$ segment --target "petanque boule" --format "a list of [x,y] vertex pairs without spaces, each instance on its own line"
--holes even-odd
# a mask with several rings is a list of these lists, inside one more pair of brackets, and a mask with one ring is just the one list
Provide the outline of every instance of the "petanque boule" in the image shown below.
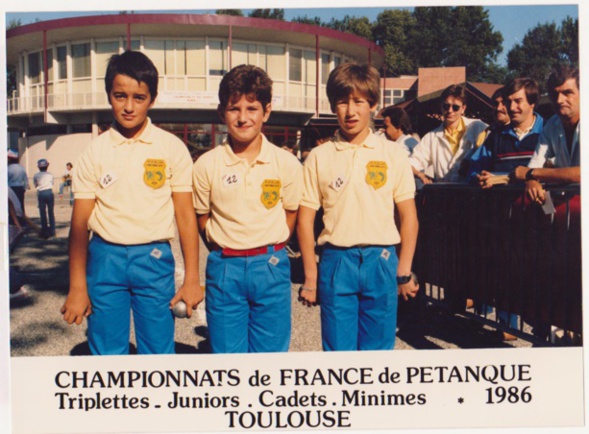
[[172,309],[173,315],[177,318],[186,318],[187,314],[187,309],[186,305],[184,301],[181,300],[176,303]]

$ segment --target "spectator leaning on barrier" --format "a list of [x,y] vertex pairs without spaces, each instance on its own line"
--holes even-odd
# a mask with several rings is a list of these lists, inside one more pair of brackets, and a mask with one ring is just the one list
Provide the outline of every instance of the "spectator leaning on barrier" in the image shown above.
[[507,174],[519,165],[523,165],[528,163],[535,149],[544,124],[541,116],[534,111],[539,97],[538,85],[535,80],[525,77],[512,80],[503,88],[503,97],[510,121],[505,127],[500,123],[505,117],[496,110],[496,124],[487,137],[482,146],[478,148],[468,160],[469,172],[468,181],[479,185],[483,188],[489,188],[493,186],[493,174]]
[[383,121],[385,128],[385,133],[387,138],[403,146],[406,151],[408,156],[412,153],[414,147],[418,144],[418,140],[412,136],[413,132],[410,118],[404,109],[390,106],[386,108],[382,113]]
[[487,124],[480,120],[465,118],[464,114],[467,106],[467,99],[465,87],[458,85],[451,85],[442,92],[441,99],[441,108],[443,120],[441,125],[425,135],[414,149],[410,159],[414,175],[425,184],[431,183],[432,179],[428,178],[423,172],[429,167],[433,168],[434,181],[456,182],[461,180],[458,169],[461,162],[472,150],[480,133],[485,130]]
[[527,166],[519,166],[511,173],[514,179],[526,182],[526,192],[532,200],[543,203],[545,199],[545,192],[540,183],[580,183],[580,108],[579,69],[568,65],[564,65],[556,68],[549,77],[547,85],[550,99],[557,113],[546,122],[534,153]]

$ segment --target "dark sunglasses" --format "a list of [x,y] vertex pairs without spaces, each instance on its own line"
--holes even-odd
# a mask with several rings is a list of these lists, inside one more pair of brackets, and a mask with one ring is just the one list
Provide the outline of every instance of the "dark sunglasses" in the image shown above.
[[442,103],[442,107],[444,111],[449,111],[450,107],[455,112],[459,111],[462,107],[462,106],[455,104]]

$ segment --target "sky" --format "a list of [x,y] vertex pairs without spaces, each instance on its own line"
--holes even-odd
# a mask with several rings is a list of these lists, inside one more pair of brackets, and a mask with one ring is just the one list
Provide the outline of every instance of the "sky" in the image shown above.
[[[555,1],[550,4],[520,4],[525,2],[519,1],[517,6],[508,4],[513,2],[500,2],[504,5],[484,6],[489,12],[489,18],[495,30],[501,32],[504,38],[503,51],[498,58],[498,62],[505,67],[507,53],[514,45],[521,42],[527,31],[538,25],[553,22],[559,25],[565,17],[578,18],[579,14],[579,6],[573,2],[566,3]],[[356,16],[367,16],[371,21],[375,21],[379,13],[386,9],[394,9],[380,6],[373,7],[311,8],[293,8],[285,7],[285,19],[290,20],[298,16],[319,17],[324,21],[330,21],[332,17],[341,20],[345,15]],[[45,20],[76,16],[112,13],[117,13],[117,10],[105,11],[97,7],[90,11],[87,2],[85,11],[77,11],[73,8],[68,11],[62,7],[60,12],[35,12],[16,12],[20,4],[15,2],[15,6],[6,9],[6,22],[13,20],[21,20],[22,24],[34,23],[36,19]],[[214,9],[210,10],[200,9],[171,9],[176,3],[172,1],[170,9],[164,11],[156,9],[144,10],[140,5],[146,3],[129,2],[125,3],[127,11],[135,10],[139,12],[198,13],[213,13]],[[46,10],[54,6],[40,5],[38,11]],[[219,5],[215,8],[231,8],[232,2],[228,5]],[[91,10],[93,3],[96,7],[103,2],[89,2]],[[252,9],[241,8],[246,15]],[[179,2],[178,6],[185,6],[186,2]],[[352,4],[366,3],[355,0]],[[281,6],[282,2],[270,6]],[[413,10],[412,6],[403,8]],[[202,2],[193,2],[195,6]],[[461,3],[456,0],[455,4]],[[79,2],[76,7],[80,8]]]

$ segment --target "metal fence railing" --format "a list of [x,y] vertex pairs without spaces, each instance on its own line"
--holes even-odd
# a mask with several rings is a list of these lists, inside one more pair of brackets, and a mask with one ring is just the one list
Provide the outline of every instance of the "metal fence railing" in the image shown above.
[[502,324],[499,328],[522,335],[525,323],[530,340],[549,339],[557,328],[567,344],[578,344],[582,330],[581,239],[580,185],[547,186],[556,210],[554,214],[545,214],[541,206],[530,202],[524,195],[522,186],[496,186],[488,190],[461,184],[447,184],[439,183],[425,186],[416,197],[420,226],[414,268],[427,290],[425,296],[442,300],[455,311],[465,311],[465,300],[472,299],[476,306],[492,306],[509,314],[518,315],[517,329]]

